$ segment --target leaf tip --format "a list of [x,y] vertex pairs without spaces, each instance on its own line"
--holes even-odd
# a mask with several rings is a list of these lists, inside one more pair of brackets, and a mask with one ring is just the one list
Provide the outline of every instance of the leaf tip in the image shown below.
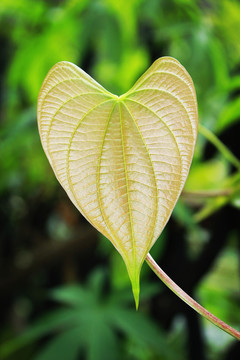
[[132,285],[132,290],[135,302],[136,308],[136,310],[138,310],[139,304],[140,286],[140,273],[136,271],[135,271],[134,275],[130,277]]
[[133,293],[135,302],[136,310],[138,310],[139,306],[139,296],[140,290],[139,292],[139,287],[137,288],[133,288]]

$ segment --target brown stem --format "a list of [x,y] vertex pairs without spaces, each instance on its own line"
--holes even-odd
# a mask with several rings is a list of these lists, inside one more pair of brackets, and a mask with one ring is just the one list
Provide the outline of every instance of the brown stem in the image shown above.
[[159,266],[154,260],[148,252],[145,260],[157,276],[163,281],[166,286],[170,289],[180,298],[186,303],[190,306],[201,315],[211,322],[217,326],[237,339],[240,340],[240,332],[230,326],[222,321],[212,314],[199,304],[193,299],[176,284]]
[[218,190],[208,190],[190,191],[183,191],[182,193],[182,197],[187,198],[211,198],[225,196],[230,196],[233,192],[233,190],[231,189],[220,189]]

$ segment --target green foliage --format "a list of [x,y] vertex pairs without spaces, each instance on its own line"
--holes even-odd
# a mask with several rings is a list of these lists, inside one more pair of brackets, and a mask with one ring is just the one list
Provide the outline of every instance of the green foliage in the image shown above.
[[[27,331],[20,336],[6,343],[1,347],[0,352],[1,359],[7,359],[11,354],[48,335],[48,339],[45,344],[40,346],[36,356],[32,355],[31,359],[40,360],[48,360],[52,359],[57,355],[58,359],[69,359],[73,360],[77,359],[80,353],[86,354],[86,359],[91,360],[120,359],[119,351],[122,345],[121,337],[123,336],[125,340],[124,347],[125,358],[130,359],[129,350],[132,344],[138,349],[148,354],[148,358],[153,357],[156,359],[167,360],[175,359],[177,355],[177,349],[174,348],[174,342],[169,341],[160,329],[152,321],[142,314],[138,313],[133,309],[129,309],[127,305],[129,301],[129,293],[123,290],[112,296],[106,297],[103,292],[105,276],[103,271],[98,271],[90,277],[85,287],[81,286],[73,285],[56,289],[51,291],[50,298],[58,303],[60,308],[51,312],[46,314],[29,327]],[[147,299],[157,292],[157,287],[145,285],[142,290],[143,298]]]

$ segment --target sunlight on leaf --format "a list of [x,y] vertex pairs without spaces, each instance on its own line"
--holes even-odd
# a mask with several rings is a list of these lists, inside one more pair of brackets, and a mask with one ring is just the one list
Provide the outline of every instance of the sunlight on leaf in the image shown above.
[[127,93],[119,97],[107,91],[82,70],[73,64],[66,62],[57,63],[49,72],[41,88],[38,103],[38,123],[43,147],[56,176],[74,204],[90,223],[112,242],[124,260],[131,280],[134,295],[137,307],[139,296],[139,277],[142,264],[148,252],[162,231],[172,211],[185,183],[191,162],[197,135],[197,106],[194,86],[188,73],[178,61],[169,57],[158,58]]

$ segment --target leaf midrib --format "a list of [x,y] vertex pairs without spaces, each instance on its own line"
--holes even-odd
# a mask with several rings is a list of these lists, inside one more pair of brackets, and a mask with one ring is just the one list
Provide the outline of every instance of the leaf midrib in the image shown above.
[[127,198],[128,202],[128,208],[130,223],[131,230],[132,244],[133,257],[133,261],[132,265],[136,272],[136,241],[134,232],[132,215],[132,211],[130,203],[129,188],[128,179],[127,168],[125,151],[124,146],[124,136],[123,125],[122,116],[121,105],[121,101],[118,102],[119,108],[119,115],[121,134],[122,147],[123,157],[124,169],[126,185]]
[[[155,195],[156,203],[156,207],[154,219],[153,224],[155,224],[158,212],[158,200],[157,181],[151,156],[147,146],[145,142],[142,134],[136,121],[127,105],[126,105],[124,101],[122,102],[125,107],[130,115],[131,118],[139,134],[147,154],[149,158],[152,170],[154,180],[155,184],[156,196]],[[143,262],[148,252],[149,245],[151,244],[153,239],[155,228],[155,226],[152,226],[152,232],[150,237],[149,235],[149,240],[147,243],[148,245],[144,255],[142,261]]]

